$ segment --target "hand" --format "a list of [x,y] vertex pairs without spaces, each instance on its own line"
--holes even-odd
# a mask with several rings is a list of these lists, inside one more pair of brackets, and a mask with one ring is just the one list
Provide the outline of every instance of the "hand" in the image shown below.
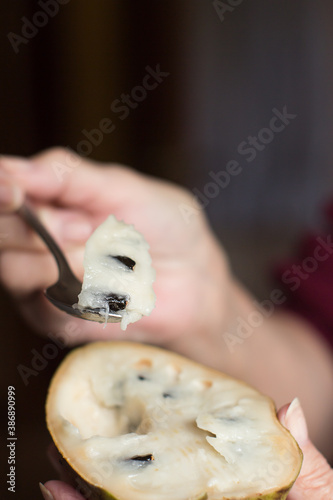
[[[302,400],[313,439],[328,454],[331,446],[333,403],[329,396],[332,392],[332,358],[317,332],[313,328],[289,314],[271,314],[266,318],[261,313],[259,324],[244,335],[242,324],[249,322],[253,314],[258,318],[258,311],[253,299],[232,277],[223,251],[210,230],[203,213],[188,192],[172,184],[142,175],[126,167],[102,164],[81,158],[67,150],[54,149],[28,159],[0,157],[0,275],[0,279],[15,299],[24,317],[35,330],[50,335],[56,336],[68,345],[101,339],[128,339],[158,344],[245,381],[272,397],[279,405],[298,394]],[[24,197],[28,198],[67,256],[70,264],[79,278],[84,274],[82,265],[85,242],[96,227],[111,213],[136,227],[148,241],[156,274],[154,289],[157,297],[156,306],[152,314],[131,325],[124,333],[117,324],[108,324],[104,330],[101,324],[74,318],[58,310],[43,296],[43,290],[56,281],[58,273],[54,259],[36,234],[14,213]],[[231,336],[235,342],[235,351],[230,352],[224,336]]]
[[288,500],[328,500],[333,498],[333,471],[322,454],[318,451],[309,439],[308,435],[307,426],[303,411],[297,398],[291,404],[284,407],[280,410],[279,415],[281,423],[287,427],[297,441],[303,452],[303,462],[301,471],[287,499]]
[[53,480],[48,482],[44,485],[40,483],[40,487],[42,495],[45,500],[86,500],[80,493],[70,486],[64,482],[58,481]]
[[[291,404],[283,407],[278,413],[281,423],[287,427],[295,438],[302,449],[304,457],[301,472],[292,488],[287,500],[328,500],[333,498],[333,471],[328,464],[326,460],[313,445],[308,436],[307,427],[303,412],[298,400],[296,398]],[[62,481],[51,481],[44,484],[53,497],[44,496],[44,499],[53,500],[84,500],[79,492]]]
[[[6,186],[10,188],[9,193],[0,206],[0,235],[4,236],[0,241],[1,258],[0,265],[1,281],[15,298],[20,309],[27,320],[34,329],[46,333],[51,331],[64,337],[71,343],[107,338],[133,339],[168,345],[175,339],[189,334],[198,336],[221,329],[226,313],[229,274],[225,258],[209,228],[201,210],[193,205],[193,199],[186,191],[169,183],[150,178],[125,167],[101,164],[81,158],[66,150],[54,149],[40,154],[28,160],[12,157],[2,157],[0,161],[0,188]],[[156,306],[150,317],[141,319],[138,323],[130,325],[125,333],[121,331],[119,325],[108,325],[104,330],[102,325],[70,317],[50,304],[43,295],[42,290],[57,280],[57,269],[53,258],[40,240],[14,212],[25,196],[29,199],[50,231],[63,249],[75,273],[82,279],[83,273],[82,261],[85,242],[95,228],[110,214],[135,226],[149,242],[156,275],[155,292],[157,297]],[[182,214],[183,208],[192,209],[189,217]]]

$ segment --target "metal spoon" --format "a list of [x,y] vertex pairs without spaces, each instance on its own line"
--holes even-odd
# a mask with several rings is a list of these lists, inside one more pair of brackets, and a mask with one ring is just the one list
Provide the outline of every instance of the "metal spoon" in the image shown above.
[[[53,285],[46,289],[45,295],[52,304],[69,314],[84,319],[92,321],[102,322],[106,322],[105,313],[93,309],[87,308],[81,310],[72,306],[78,302],[78,296],[81,291],[82,284],[73,273],[62,251],[31,208],[25,203],[18,209],[17,213],[22,217],[24,221],[36,231],[46,244],[53,255],[58,265],[59,275],[58,281]],[[111,311],[108,315],[107,322],[120,322],[123,317],[119,314]]]

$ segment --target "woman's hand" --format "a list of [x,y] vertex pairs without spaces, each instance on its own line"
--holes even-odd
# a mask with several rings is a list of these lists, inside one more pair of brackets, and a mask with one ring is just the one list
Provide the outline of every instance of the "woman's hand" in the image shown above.
[[[330,397],[333,390],[333,359],[318,333],[310,325],[288,314],[275,314],[275,307],[267,316],[262,314],[250,294],[236,283],[231,275],[223,250],[214,237],[202,212],[188,192],[172,184],[143,175],[125,167],[101,164],[82,158],[67,150],[55,149],[40,154],[28,160],[4,157],[0,159],[0,273],[0,279],[15,299],[23,315],[35,330],[58,337],[67,345],[101,339],[128,339],[158,344],[245,381],[272,397],[278,406],[298,395],[302,401],[313,440],[327,454],[331,452],[333,403]],[[54,259],[39,238],[14,212],[24,197],[28,198],[65,253],[75,273],[81,279],[83,274],[83,254],[86,241],[94,229],[111,214],[135,226],[148,241],[156,274],[154,289],[157,297],[156,306],[151,315],[129,326],[124,333],[118,324],[108,324],[104,330],[101,324],[78,319],[60,311],[44,298],[43,290],[57,280],[57,269]],[[231,337],[235,344],[231,352],[227,340]],[[254,317],[256,326],[249,327]]]
[[297,441],[303,452],[303,462],[301,471],[289,495],[287,500],[328,500],[333,499],[333,471],[322,454],[318,451],[310,440],[308,434],[307,426],[303,411],[297,398],[290,405],[282,408],[279,413],[279,417],[282,424],[286,426]]
[[[227,315],[229,276],[225,258],[209,228],[203,214],[186,191],[169,183],[145,176],[125,167],[99,164],[79,157],[72,152],[62,149],[52,149],[29,159],[6,157],[0,158],[0,271],[1,281],[14,297],[24,316],[33,328],[44,333],[52,332],[66,338],[69,343],[112,338],[132,339],[170,346],[175,339],[191,334],[191,338],[220,330]],[[25,197],[31,201],[43,221],[64,251],[75,273],[82,279],[83,273],[83,255],[85,243],[94,229],[110,214],[135,226],[144,236],[149,243],[156,275],[155,291],[157,298],[156,307],[151,316],[129,326],[126,332],[121,331],[119,325],[108,325],[105,329],[99,324],[73,318],[58,310],[44,298],[42,291],[57,280],[57,269],[53,258],[40,240],[14,212]]]

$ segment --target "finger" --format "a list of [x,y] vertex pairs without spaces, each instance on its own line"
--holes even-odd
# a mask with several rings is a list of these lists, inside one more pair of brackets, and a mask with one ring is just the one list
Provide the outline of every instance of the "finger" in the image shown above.
[[333,472],[323,455],[316,449],[309,439],[307,427],[303,411],[297,397],[286,410],[285,406],[278,414],[282,424],[286,426],[295,438],[304,453],[303,462],[301,471],[288,497],[288,500],[326,500],[333,497]]
[[[57,148],[39,154],[30,159],[24,159],[16,157],[1,157],[0,162],[0,168],[14,178],[31,199],[57,202],[61,205],[83,207],[90,211],[97,211],[105,208],[105,204],[114,207],[120,202],[131,199],[134,190],[133,179],[138,180],[139,176],[130,169],[123,167],[106,168],[95,162],[85,160],[69,150]],[[130,192],[125,188],[130,188]]]
[[23,193],[19,186],[14,183],[12,179],[7,176],[1,175],[0,178],[0,213],[9,213],[14,211],[22,204],[23,198]]
[[[181,214],[180,206],[192,204],[193,199],[183,189],[140,174],[127,167],[108,164],[101,164],[83,159],[66,149],[56,148],[39,154],[29,160],[15,157],[0,157],[0,169],[11,175],[32,200],[64,206],[80,208],[91,214],[113,214],[127,223],[134,224],[136,228],[144,234],[151,234],[154,244],[158,244],[160,237],[150,230],[158,222],[160,231],[170,231],[170,217],[178,223],[172,227],[175,243],[189,223]],[[200,214],[200,217],[191,218],[190,223],[196,225],[198,221],[205,221],[201,211],[197,209],[196,213]],[[150,208],[157,205],[159,211],[158,216],[155,211]],[[59,168],[64,169],[61,175],[57,173]]]
[[14,249],[23,248],[30,249],[35,248],[41,250],[43,247],[40,240],[37,236],[35,232],[31,230],[17,214],[11,215],[0,215],[0,234],[4,236],[0,241],[0,249],[12,248]]
[[84,500],[84,497],[80,494],[79,489],[75,489],[64,482],[52,480],[47,482],[43,485],[40,482],[40,487],[44,500]]
[[[5,287],[17,298],[22,298],[38,290],[42,290],[55,283],[58,278],[58,271],[56,263],[53,257],[50,253],[45,253],[29,252],[18,250],[6,250],[1,253],[0,258],[0,272],[1,280]],[[83,271],[82,263],[83,263],[84,246],[80,247],[75,247],[67,253],[68,260],[71,267],[78,278],[82,277]]]
[[[83,213],[76,210],[69,210],[42,206],[34,209],[37,216],[59,245],[85,243],[93,231],[97,222],[94,221]],[[17,214],[0,216],[0,250],[8,249],[17,250],[21,249],[30,250],[46,251],[46,246],[38,234]]]

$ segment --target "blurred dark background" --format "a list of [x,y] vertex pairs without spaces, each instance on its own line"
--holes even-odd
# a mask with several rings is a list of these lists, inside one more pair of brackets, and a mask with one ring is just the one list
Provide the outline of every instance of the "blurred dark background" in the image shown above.
[[[333,4],[328,0],[313,3],[308,0],[281,1],[243,0],[223,13],[222,2],[195,0],[134,1],[124,0],[69,1],[43,0],[37,2],[18,0],[14,2],[3,1],[0,6],[1,45],[0,112],[0,153],[28,156],[57,144],[78,150],[82,140],[106,118],[113,120],[115,130],[105,136],[99,145],[91,145],[90,158],[129,164],[144,172],[177,182],[205,196],[212,171],[216,174],[224,170],[231,159],[238,161],[242,171],[208,200],[206,211],[213,227],[229,253],[235,273],[257,296],[265,298],[271,287],[270,270],[273,262],[291,253],[300,234],[323,224],[321,209],[333,191],[332,160],[333,14]],[[37,376],[30,377],[26,388],[17,372],[17,364],[30,365],[32,356],[31,349],[41,352],[47,341],[38,337],[23,324],[6,294],[2,291],[0,306],[2,338],[2,401],[5,414],[7,385],[15,385],[17,390],[17,498],[38,498],[38,482],[55,476],[44,454],[49,439],[44,424],[44,402],[49,379],[62,357],[63,351]],[[123,119],[109,107],[123,94],[130,94],[143,80],[147,66],[154,69],[159,65],[161,71],[171,73]],[[238,151],[240,144],[270,125],[274,108],[282,112],[284,107],[296,117],[259,150],[252,162]]]

